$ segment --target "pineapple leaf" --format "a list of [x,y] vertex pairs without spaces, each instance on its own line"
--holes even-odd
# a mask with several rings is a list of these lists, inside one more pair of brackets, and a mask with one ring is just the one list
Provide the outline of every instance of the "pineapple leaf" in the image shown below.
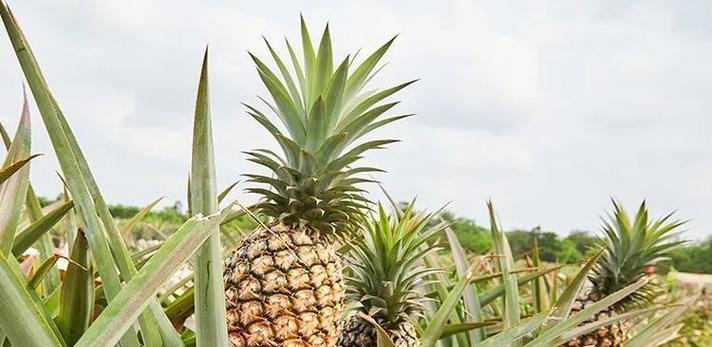
[[[93,231],[87,235],[99,271],[106,287],[108,298],[113,298],[121,286],[115,269],[117,264],[124,278],[132,277],[135,270],[125,245],[111,216],[101,193],[77,142],[75,137],[57,103],[50,91],[30,47],[15,18],[6,6],[2,3],[0,14],[16,55],[36,102],[63,172],[66,176],[68,189],[72,193],[78,213],[87,230]],[[168,342],[180,344],[180,339],[168,320],[160,309],[158,302],[153,302],[151,306],[151,315],[147,314],[140,320],[145,344],[150,346],[159,345],[161,336]],[[131,333],[124,336],[121,343],[131,347],[140,345],[135,334]],[[116,257],[116,265],[112,254],[113,250]],[[160,333],[155,328],[157,323]]]
[[165,241],[161,247],[146,263],[109,304],[96,319],[74,347],[103,346],[110,346],[115,344],[123,334],[127,332],[131,325],[152,300],[160,287],[210,236],[223,219],[234,209],[232,205],[219,213],[206,217],[199,216],[193,217],[187,221],[173,234]]
[[463,292],[474,275],[474,273],[478,267],[482,264],[482,259],[476,263],[471,264],[465,275],[461,277],[453,289],[449,293],[445,300],[442,302],[440,307],[433,316],[421,338],[422,347],[434,347],[438,340],[439,340],[447,321],[452,311],[458,303]]
[[[479,322],[483,321],[483,315],[480,300],[478,294],[478,290],[475,283],[470,283],[465,290],[463,294],[464,305],[469,319]],[[448,226],[445,231],[450,247],[457,272],[459,276],[464,276],[467,268],[467,258],[465,252],[455,234]],[[470,343],[476,343],[481,342],[486,335],[484,327],[479,327],[468,332]]]
[[595,314],[613,305],[647,284],[647,280],[641,280],[603,298],[588,306],[577,313],[569,317],[552,317],[561,320],[559,323],[548,329],[546,329],[534,339],[527,344],[526,347],[542,347],[551,346],[553,341],[561,335],[574,328]]
[[[480,295],[481,306],[483,307],[490,304],[499,297],[506,293],[506,290],[504,284],[498,284],[498,285],[487,290]],[[550,268],[537,271],[533,273],[517,277],[517,285],[521,286],[527,283],[542,277],[549,273],[559,270],[563,266],[555,266]],[[497,276],[485,276],[478,278],[472,278],[474,283],[483,279],[489,279],[502,276],[502,272],[495,275]],[[514,271],[509,273],[515,273]]]
[[[631,284],[646,276],[644,272],[646,267],[666,258],[671,252],[686,242],[673,240],[677,235],[674,230],[685,223],[680,221],[670,221],[671,214],[657,220],[650,221],[646,202],[642,202],[632,222],[623,206],[613,199],[613,213],[608,215],[608,219],[603,222],[604,235],[601,240],[605,250],[589,277],[593,285],[593,292],[600,296],[604,296]],[[650,288],[632,294],[632,295],[616,304],[618,306],[638,305],[650,302],[655,292]]]
[[383,327],[382,327],[374,320],[369,316],[358,311],[357,316],[371,324],[376,330],[377,336],[377,347],[397,347],[393,341]]
[[311,107],[307,121],[307,134],[306,149],[313,151],[323,142],[327,134],[329,120],[329,116],[327,113],[325,102],[322,96],[318,96],[312,107]]
[[[208,345],[220,347],[229,345],[227,329],[225,325],[226,317],[226,312],[222,278],[222,248],[218,223],[213,223],[209,231],[209,236],[196,252],[195,263],[195,304],[196,340],[198,345]],[[193,215],[209,215],[218,211],[218,202],[216,180],[214,149],[209,98],[208,55],[208,49],[206,48],[201,68],[195,106],[190,180],[191,184],[190,198],[190,210]]]
[[15,162],[6,167],[0,168],[0,185],[2,184],[14,174],[27,164],[33,159],[41,155],[42,154],[35,154]]
[[[265,67],[266,69],[258,68],[258,72],[261,78],[277,106],[276,113],[280,118],[292,137],[299,143],[303,144],[306,138],[305,129],[304,124],[300,121],[300,117],[295,105],[284,87],[278,79]],[[260,61],[256,57],[252,59],[258,62]]]
[[633,342],[625,341],[623,345],[625,347],[654,347],[661,346],[674,339],[675,339],[679,331],[685,324],[681,323],[676,325],[667,327],[656,331],[648,337],[648,339],[641,341],[642,340],[637,340]]
[[488,326],[496,324],[495,322],[488,321],[486,322],[468,322],[451,324],[447,324],[444,328],[441,334],[441,339],[454,335],[459,334],[465,332],[470,332],[474,330],[478,330],[483,329]]
[[492,237],[494,249],[498,257],[498,261],[499,269],[502,273],[502,279],[504,290],[504,309],[505,307],[503,322],[505,330],[506,329],[516,324],[520,319],[520,313],[519,309],[520,295],[518,289],[517,278],[516,274],[509,273],[514,267],[514,262],[511,250],[506,235],[502,232],[498,226],[492,201],[488,201],[487,205],[489,213]]
[[321,95],[333,73],[333,61],[332,46],[328,22],[327,24],[321,38],[315,64],[316,69],[314,72],[313,78],[309,80],[314,84],[313,89],[316,95]]
[[529,318],[520,321],[516,324],[487,339],[482,342],[473,345],[473,347],[495,347],[513,344],[523,337],[532,332],[546,322],[550,316],[550,312],[541,312]]
[[125,236],[131,233],[131,232],[145,217],[155,206],[157,204],[164,198],[161,197],[151,202],[143,208],[122,225],[120,229],[120,233]]
[[60,258],[60,256],[55,254],[51,256],[46,259],[35,269],[34,268],[34,273],[28,283],[28,288],[36,289],[46,277],[54,265]]
[[301,103],[304,110],[303,118],[306,119],[306,109],[308,88],[306,82],[305,76],[303,71],[292,46],[285,37],[285,42],[289,52],[290,58],[298,80],[301,92],[301,100],[297,103]]
[[[16,345],[62,347],[66,347],[65,343],[46,309],[34,292],[29,290],[27,282],[16,263],[11,263],[4,255],[0,253],[0,307],[3,307],[3,312],[0,316],[0,325],[11,343]],[[5,4],[0,4],[4,8]]]
[[310,105],[316,93],[315,88],[315,83],[316,75],[315,71],[316,59],[316,54],[303,16],[300,16],[301,36],[303,51],[304,69],[306,89],[305,98],[305,105]]
[[328,130],[333,130],[339,120],[340,116],[344,90],[348,73],[349,59],[348,55],[341,64],[340,64],[332,77],[326,92],[325,105],[326,103],[326,112],[328,115]]
[[269,50],[272,57],[277,65],[290,93],[291,97],[295,102],[297,107],[300,112],[300,119],[306,119],[305,109],[299,92],[286,66],[265,37],[263,39]]
[[636,331],[634,335],[625,341],[624,345],[627,347],[644,347],[654,345],[653,341],[657,340],[655,336],[666,330],[671,329],[669,333],[660,334],[660,339],[673,335],[680,327],[670,326],[673,323],[686,311],[690,308],[697,298],[697,296],[691,296],[680,302],[680,304],[673,306],[671,310],[651,320],[642,328]]
[[615,316],[602,319],[586,324],[578,326],[563,333],[552,342],[558,345],[570,340],[578,336],[584,335],[605,326],[609,326],[615,323],[646,315],[646,314],[660,310],[675,307],[678,305],[663,305],[665,306],[660,306],[637,310],[629,311]]
[[[355,228],[360,215],[369,208],[370,200],[360,195],[364,190],[357,186],[371,181],[346,179],[358,167],[351,167],[366,150],[381,148],[392,140],[356,144],[349,151],[348,146],[369,132],[405,116],[397,116],[379,120],[381,115],[398,103],[390,103],[379,106],[375,105],[409,85],[405,83],[381,92],[359,94],[362,87],[374,75],[374,69],[392,41],[385,45],[350,73],[353,61],[348,55],[335,68],[330,30],[328,23],[321,37],[316,52],[303,16],[300,21],[303,56],[301,64],[289,40],[285,40],[296,78],[291,73],[271,45],[267,43],[268,48],[280,74],[282,80],[258,58],[251,55],[261,79],[271,96],[270,101],[260,98],[282,122],[287,131],[282,133],[263,113],[248,105],[248,114],[255,119],[273,135],[279,144],[288,165],[279,165],[275,160],[250,152],[250,160],[267,167],[276,174],[276,179],[283,180],[289,186],[285,191],[263,195],[266,203],[261,208],[261,212],[268,216],[290,223],[304,223],[328,233],[336,231],[346,233]],[[318,208],[314,210],[313,201],[319,202]],[[265,190],[251,190],[259,194]],[[275,194],[284,196],[276,198]]]
[[[3,182],[0,186],[0,251],[3,255],[10,256],[22,210],[29,186],[29,165],[20,164],[15,173]],[[29,107],[26,94],[23,94],[23,104],[19,124],[2,166],[12,171],[13,164],[20,163],[24,160],[29,160],[31,143],[31,128],[29,111]],[[4,8],[5,4],[0,4]]]
[[347,110],[346,114],[341,121],[341,123],[345,124],[351,121],[355,118],[361,115],[379,102],[383,100],[417,81],[418,80],[412,80],[383,90],[375,93],[364,99],[364,100],[353,106],[353,109]]
[[[589,273],[596,263],[603,252],[603,248],[592,256],[582,267],[574,278],[564,290],[564,291],[554,304],[555,309],[553,313],[554,317],[568,317],[572,306],[584,285]],[[557,324],[556,322],[547,326],[547,328],[551,328]]]
[[94,277],[91,268],[91,258],[89,252],[89,246],[83,232],[78,233],[71,251],[70,259],[72,260],[69,264],[62,285],[60,301],[59,315],[56,319],[57,326],[65,340],[70,345],[74,345],[86,330],[91,322],[94,306]]
[[397,36],[395,36],[388,41],[374,52],[358,66],[348,80],[345,93],[345,97],[348,99],[359,92],[365,84],[374,68],[385,54],[395,40]]
[[28,226],[16,235],[14,242],[12,252],[16,257],[21,255],[52,228],[57,223],[72,209],[74,205],[72,201],[69,201],[56,208]]

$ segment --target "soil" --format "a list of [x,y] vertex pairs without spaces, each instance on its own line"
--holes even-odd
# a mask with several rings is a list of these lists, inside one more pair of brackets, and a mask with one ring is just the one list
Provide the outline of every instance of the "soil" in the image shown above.
[[705,289],[705,293],[712,293],[712,274],[705,274],[685,273],[680,272],[672,274],[678,284],[685,286],[694,287],[698,287],[698,289]]

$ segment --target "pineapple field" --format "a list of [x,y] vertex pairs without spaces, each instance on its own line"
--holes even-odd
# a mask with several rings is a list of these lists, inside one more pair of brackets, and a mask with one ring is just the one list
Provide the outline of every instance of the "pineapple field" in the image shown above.
[[[12,52],[24,77],[24,100],[19,100],[15,124],[1,124],[0,130],[6,150],[0,172],[0,347],[112,346],[329,347],[595,347],[712,346],[712,281],[705,286],[704,279],[685,280],[682,271],[704,262],[706,244],[694,245],[686,233],[688,224],[674,212],[655,216],[645,201],[630,207],[613,198],[594,236],[582,233],[562,241],[552,234],[503,230],[494,199],[472,206],[489,216],[483,225],[454,216],[446,206],[432,210],[421,207],[415,191],[409,196],[396,196],[379,180],[390,168],[370,166],[365,159],[378,150],[384,152],[399,139],[387,135],[413,115],[397,113],[398,98],[418,82],[414,75],[385,86],[373,77],[380,72],[397,37],[388,38],[373,51],[336,55],[328,23],[317,35],[302,17],[295,28],[298,41],[264,39],[268,55],[249,54],[262,86],[258,103],[244,103],[241,121],[257,123],[274,142],[240,150],[260,170],[239,173],[228,187],[217,187],[214,134],[220,131],[211,118],[209,50],[205,49],[199,71],[192,119],[190,170],[185,187],[186,212],[179,206],[158,209],[161,198],[139,208],[108,203],[84,151],[86,147],[72,129],[72,114],[64,113],[50,86],[68,81],[48,81],[21,22],[3,1],[0,14]],[[32,141],[38,133],[47,134],[57,161],[57,198],[42,198],[34,188],[29,169],[44,157],[33,150]],[[254,203],[245,203],[245,196],[257,197]]]

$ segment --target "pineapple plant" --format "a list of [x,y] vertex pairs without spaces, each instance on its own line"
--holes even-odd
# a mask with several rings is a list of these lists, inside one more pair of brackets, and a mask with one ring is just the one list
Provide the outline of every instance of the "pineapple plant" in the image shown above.
[[344,310],[345,290],[341,260],[334,249],[337,239],[353,231],[369,204],[358,185],[370,181],[358,175],[381,170],[374,168],[352,166],[367,151],[380,148],[396,140],[359,141],[365,134],[408,115],[384,116],[396,103],[383,101],[412,82],[406,82],[384,90],[362,92],[363,87],[379,70],[377,65],[392,43],[393,38],[356,66],[349,55],[334,68],[330,34],[328,24],[315,51],[303,18],[300,25],[304,60],[300,63],[291,45],[286,42],[294,73],[290,71],[266,39],[267,46],[281,75],[281,79],[257,57],[251,54],[260,77],[271,95],[272,102],[262,99],[281,122],[286,132],[282,132],[267,116],[255,107],[247,106],[249,115],[259,122],[278,142],[282,153],[261,149],[247,152],[250,160],[269,169],[272,176],[254,174],[246,175],[255,186],[247,190],[262,196],[258,212],[270,219],[242,241],[226,261],[223,275],[227,312],[229,339],[232,346],[334,346],[339,333],[339,320]]
[[[650,220],[646,203],[642,203],[636,214],[635,219],[631,221],[624,208],[614,200],[613,213],[603,222],[601,242],[604,249],[602,256],[598,260],[589,277],[592,286],[577,297],[571,311],[572,315],[584,309],[604,297],[636,282],[647,276],[646,268],[667,257],[671,251],[684,242],[676,240],[677,230],[684,222],[671,220],[672,214],[655,220]],[[583,346],[612,347],[621,346],[626,339],[630,322],[624,320],[598,329],[587,334],[577,337],[560,346],[573,347]],[[645,306],[652,303],[658,293],[658,285],[651,281],[640,289],[632,293],[608,308],[599,312],[584,324],[594,322],[625,313],[633,307]]]
[[[361,305],[357,311],[370,317],[388,333],[390,338],[397,347],[419,347],[421,343],[417,335],[413,320],[423,316],[425,299],[424,290],[429,283],[425,278],[440,270],[426,267],[422,259],[438,251],[438,247],[427,247],[426,241],[445,228],[445,224],[434,225],[430,223],[435,214],[416,213],[412,201],[402,213],[395,216],[389,216],[382,206],[378,205],[378,214],[366,222],[361,230],[361,235],[350,243],[350,254],[348,258],[352,276],[347,278],[347,292],[350,300]],[[377,333],[373,323],[365,320],[360,315],[354,314],[346,322],[337,345],[341,347],[368,347],[377,345]]]

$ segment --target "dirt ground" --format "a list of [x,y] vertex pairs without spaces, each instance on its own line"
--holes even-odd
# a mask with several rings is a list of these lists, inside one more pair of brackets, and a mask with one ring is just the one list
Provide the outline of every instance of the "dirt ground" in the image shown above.
[[674,273],[673,275],[676,281],[680,284],[684,286],[704,288],[706,293],[712,293],[712,274],[704,274],[684,273],[680,272],[678,273]]

